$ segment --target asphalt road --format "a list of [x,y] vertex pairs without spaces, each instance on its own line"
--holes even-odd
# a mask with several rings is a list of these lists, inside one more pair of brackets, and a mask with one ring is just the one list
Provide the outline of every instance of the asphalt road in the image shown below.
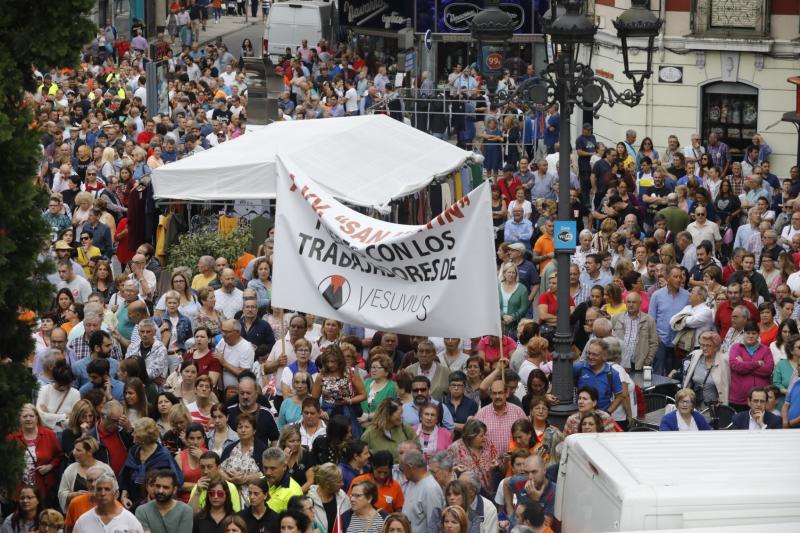
[[253,25],[248,25],[239,30],[222,37],[223,42],[234,56],[238,58],[239,50],[244,39],[247,38],[253,43],[254,49],[260,53],[262,43],[264,28],[264,24],[261,23]]

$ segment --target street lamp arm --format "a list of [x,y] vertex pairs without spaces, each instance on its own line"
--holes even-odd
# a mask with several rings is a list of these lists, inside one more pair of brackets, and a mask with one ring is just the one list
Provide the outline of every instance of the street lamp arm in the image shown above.
[[619,91],[606,79],[595,75],[590,67],[579,64],[575,66],[577,74],[570,79],[564,79],[556,76],[553,72],[555,64],[549,66],[543,77],[525,80],[521,83],[511,92],[502,91],[496,94],[494,103],[498,106],[514,103],[540,110],[546,109],[556,103],[565,104],[558,99],[558,84],[563,83],[567,85],[567,105],[596,113],[605,104],[612,106],[618,103],[630,107],[635,107],[641,102],[643,95],[643,81],[634,80],[634,87]]

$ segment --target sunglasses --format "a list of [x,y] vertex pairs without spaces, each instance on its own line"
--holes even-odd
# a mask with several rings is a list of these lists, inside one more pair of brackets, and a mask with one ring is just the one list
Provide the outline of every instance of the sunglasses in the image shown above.
[[81,237],[80,240],[83,241],[90,240],[91,238],[87,236],[85,237]]
[[208,490],[208,495],[212,497],[222,497],[226,496],[226,494],[224,490]]

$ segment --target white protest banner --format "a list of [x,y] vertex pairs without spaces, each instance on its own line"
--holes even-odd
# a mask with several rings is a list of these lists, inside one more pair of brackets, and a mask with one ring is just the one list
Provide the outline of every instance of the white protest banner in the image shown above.
[[500,333],[499,299],[495,261],[489,186],[483,184],[426,225],[399,225],[371,218],[348,208],[323,190],[311,179],[292,168],[291,162],[278,157],[276,230],[273,263],[272,306],[301,311],[373,329],[418,335],[465,338]]

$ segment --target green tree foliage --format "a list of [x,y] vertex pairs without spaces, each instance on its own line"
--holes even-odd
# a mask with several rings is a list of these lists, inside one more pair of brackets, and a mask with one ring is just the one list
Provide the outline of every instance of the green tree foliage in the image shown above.
[[6,436],[17,429],[20,405],[31,400],[36,381],[24,364],[33,350],[32,331],[33,323],[19,320],[21,309],[40,311],[48,307],[52,296],[52,288],[43,277],[53,268],[51,263],[40,263],[38,256],[48,232],[40,214],[47,204],[47,195],[32,182],[40,157],[40,133],[32,127],[34,109],[28,93],[35,92],[36,86],[31,74],[33,65],[42,70],[54,67],[74,67],[78,63],[80,49],[92,39],[96,26],[84,16],[92,9],[93,0],[60,0],[55,2],[19,1],[5,2],[0,10],[0,25],[3,35],[0,39],[0,162],[3,173],[3,191],[0,195],[0,330],[0,355],[6,364],[0,364],[0,458],[0,483],[14,487],[22,471],[22,448],[6,443]]
[[221,234],[215,230],[187,233],[180,237],[178,243],[169,248],[168,269],[171,270],[179,266],[185,266],[195,270],[199,257],[209,255],[215,258],[225,257],[232,266],[240,256],[247,251],[252,239],[252,230],[247,226],[236,228],[226,235]]

